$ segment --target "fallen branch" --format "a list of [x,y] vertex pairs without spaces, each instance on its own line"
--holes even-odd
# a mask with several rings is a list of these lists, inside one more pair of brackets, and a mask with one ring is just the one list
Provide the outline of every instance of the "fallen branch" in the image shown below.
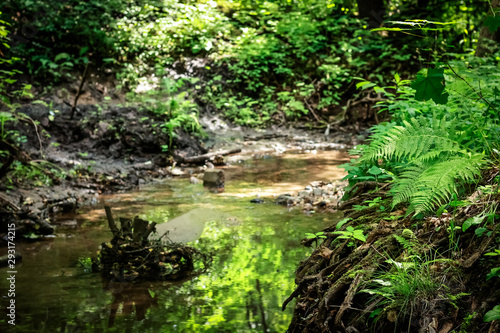
[[20,207],[19,207],[15,204],[9,200],[9,198],[2,193],[0,193],[0,203],[4,203],[2,204],[0,204],[0,206],[7,206],[11,208],[14,212],[20,211]]
[[321,121],[314,111],[310,104],[306,101],[308,100],[304,100],[305,103],[308,109],[313,115],[316,120],[316,121],[321,122]]
[[191,157],[187,157],[183,158],[181,162],[188,163],[203,163],[207,160],[213,157],[218,156],[223,156],[237,153],[241,152],[241,148],[238,148],[234,149],[226,150],[215,152],[209,153],[201,155]]
[[244,136],[244,140],[247,141],[255,141],[272,139],[286,137],[288,137],[288,135],[284,134],[264,134],[266,135],[256,136]]

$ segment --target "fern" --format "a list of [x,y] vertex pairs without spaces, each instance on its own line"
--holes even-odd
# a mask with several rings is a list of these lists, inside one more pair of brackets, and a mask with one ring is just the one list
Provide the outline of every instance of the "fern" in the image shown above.
[[417,180],[422,173],[425,169],[425,166],[420,163],[416,165],[407,166],[400,176],[395,181],[395,185],[392,187],[391,191],[394,195],[393,201],[392,205],[393,207],[400,203],[409,201],[418,189],[416,188]]
[[390,129],[383,135],[379,135],[377,139],[373,140],[368,148],[360,159],[360,161],[375,161],[379,159],[383,159],[400,161],[405,159],[410,161],[414,159],[422,161],[428,161],[437,157],[444,152],[458,152],[461,150],[458,142],[450,138],[450,130],[455,126],[454,122],[448,121],[444,118],[440,120],[433,118],[430,125],[428,118],[420,117],[418,119],[412,118],[411,123],[407,121],[403,121],[404,126],[395,126]]
[[395,126],[386,130],[385,133],[377,133],[373,140],[360,159],[361,162],[375,162],[381,158],[389,162],[403,163],[400,173],[396,179],[392,191],[394,195],[392,206],[408,201],[410,205],[408,212],[422,213],[430,211],[435,207],[448,201],[452,194],[457,192],[457,186],[472,181],[480,172],[480,167],[484,162],[484,154],[471,155],[455,137],[460,131],[455,121],[449,121],[445,118],[437,120],[435,116],[431,119],[423,117],[413,118],[409,121],[403,121],[403,126]]
[[402,202],[410,201],[411,205],[410,210],[415,212],[415,214],[432,210],[435,206],[440,205],[448,201],[452,194],[457,192],[457,184],[461,184],[471,182],[474,178],[480,174],[480,167],[484,162],[484,155],[480,154],[469,156],[457,156],[451,159],[443,160],[425,165],[422,164],[408,167],[402,174],[392,190],[396,193],[393,200],[393,207]]

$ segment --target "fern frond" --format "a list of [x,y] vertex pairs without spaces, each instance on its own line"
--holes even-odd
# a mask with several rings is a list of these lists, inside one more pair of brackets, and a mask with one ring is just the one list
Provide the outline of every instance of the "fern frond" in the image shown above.
[[409,201],[413,207],[416,214],[430,211],[435,207],[448,201],[453,193],[457,193],[457,186],[470,182],[480,174],[480,167],[484,162],[484,155],[479,154],[475,155],[462,157],[458,156],[448,160],[443,160],[426,166],[422,164],[412,167],[407,167],[405,171],[397,181],[394,190],[396,194],[393,200],[393,207],[399,203]]
[[418,190],[417,186],[419,178],[427,166],[423,165],[419,163],[419,164],[411,166],[406,167],[404,172],[395,180],[395,185],[392,187],[391,192],[395,193],[392,205],[393,207],[400,203],[410,201],[411,198]]
[[432,118],[430,122],[428,118],[420,117],[418,119],[412,118],[410,122],[404,121],[404,126],[395,126],[371,142],[368,148],[359,160],[373,162],[379,159],[383,159],[400,161],[404,159],[410,160],[419,160],[425,162],[436,158],[444,152],[459,152],[461,147],[459,143],[450,138],[450,133],[454,133],[454,123],[445,119],[447,118],[439,119]]

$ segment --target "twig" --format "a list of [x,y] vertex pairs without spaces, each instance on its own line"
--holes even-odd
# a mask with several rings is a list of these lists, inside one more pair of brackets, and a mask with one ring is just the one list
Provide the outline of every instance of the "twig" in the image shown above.
[[81,94],[81,91],[83,87],[87,75],[88,65],[89,67],[89,63],[88,61],[85,67],[83,75],[80,83],[79,88],[75,97],[75,98],[71,111],[70,116],[70,120],[72,120],[74,116],[74,113],[76,109],[77,102]]
[[40,150],[40,154],[42,158],[44,157],[43,154],[43,150],[42,141],[40,135],[38,131],[38,126],[32,118],[24,114],[21,115],[23,116],[19,115],[18,119],[22,121],[26,121],[26,122],[30,121],[33,125],[35,129],[35,132],[37,136],[39,142]]
[[237,153],[241,152],[241,148],[235,148],[237,149],[224,150],[205,154],[191,157],[187,157],[183,158],[182,159],[181,161],[185,163],[203,163],[208,159],[209,159],[218,155],[223,156]]
[[309,110],[313,115],[318,122],[322,122],[321,121],[314,111],[313,109],[307,101],[305,98],[304,101],[306,105]]
[[44,158],[43,151],[42,141],[38,131],[38,127],[37,125],[31,117],[29,117],[30,121],[32,122],[34,127],[35,127],[35,131],[39,142],[40,148],[40,155],[43,159]]

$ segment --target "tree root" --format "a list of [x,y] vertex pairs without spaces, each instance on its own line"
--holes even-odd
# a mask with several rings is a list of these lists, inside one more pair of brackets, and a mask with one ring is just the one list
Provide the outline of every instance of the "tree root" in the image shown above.
[[[496,324],[482,323],[482,315],[498,303],[498,297],[492,300],[488,299],[487,289],[496,290],[497,284],[484,278],[491,267],[499,266],[490,259],[490,266],[484,268],[485,262],[478,260],[492,245],[498,234],[496,228],[489,227],[490,234],[480,237],[474,236],[474,232],[463,232],[457,228],[450,237],[450,214],[432,218],[432,223],[417,221],[416,231],[408,230],[415,221],[408,218],[385,220],[380,217],[381,212],[376,209],[351,210],[352,206],[366,200],[367,196],[362,196],[362,191],[358,191],[358,196],[350,199],[342,208],[350,210],[352,220],[345,224],[340,231],[346,231],[346,227],[366,223],[373,228],[366,237],[366,242],[356,248],[352,247],[353,239],[339,239],[336,226],[332,225],[324,230],[327,237],[321,245],[314,250],[310,257],[302,262],[296,272],[296,288],[283,304],[283,310],[296,297],[297,302],[288,332],[384,332],[391,331],[448,332],[462,324],[468,313],[478,313],[470,325],[474,332],[487,332],[498,328]],[[432,280],[440,286],[430,295],[414,295],[409,304],[395,302],[382,294],[369,295],[358,291],[374,286],[372,280],[396,271],[394,262],[419,265],[425,268]],[[455,213],[454,223],[459,226],[468,218],[483,213],[488,206],[485,202],[478,202],[473,208],[461,207]],[[450,296],[471,293],[471,288],[482,294],[479,302],[486,304],[484,308],[470,307],[472,297],[464,296],[456,299]],[[369,184],[358,188],[372,187],[376,184]],[[376,325],[370,319],[377,316]],[[499,199],[490,197],[488,202]],[[419,259],[413,263],[411,257]]]

